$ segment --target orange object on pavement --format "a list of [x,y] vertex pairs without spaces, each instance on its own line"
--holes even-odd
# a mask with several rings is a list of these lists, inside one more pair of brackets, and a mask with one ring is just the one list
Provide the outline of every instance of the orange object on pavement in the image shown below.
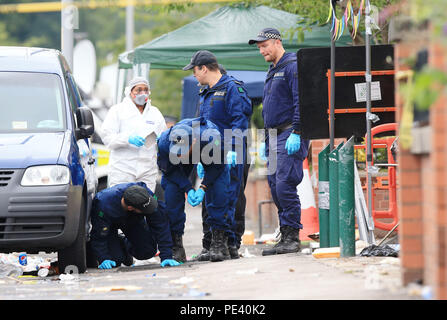
[[[377,182],[372,185],[372,212],[375,228],[390,231],[398,223],[398,219],[396,189],[397,184],[396,181],[396,174],[397,164],[391,152],[391,147],[396,137],[373,138],[375,135],[385,132],[397,132],[397,123],[387,123],[372,128],[371,131],[372,150],[379,148],[387,148],[387,154],[388,164],[377,164],[377,166],[386,166],[388,173],[386,177],[376,177]],[[375,210],[374,201],[374,191],[379,189],[383,189],[388,190],[388,199],[389,203],[388,210]],[[357,145],[354,149],[366,149],[366,145]],[[380,221],[377,219],[393,219],[388,222]],[[367,135],[365,135],[365,141],[367,141]],[[374,160],[372,160],[372,165],[374,165]]]
[[299,237],[300,240],[309,240],[308,235],[313,234],[320,231],[319,230],[318,213],[316,208],[315,199],[311,182],[308,163],[307,157],[303,162],[303,179],[301,183],[297,187],[300,199],[301,205],[301,224],[303,225],[303,229],[300,230]]

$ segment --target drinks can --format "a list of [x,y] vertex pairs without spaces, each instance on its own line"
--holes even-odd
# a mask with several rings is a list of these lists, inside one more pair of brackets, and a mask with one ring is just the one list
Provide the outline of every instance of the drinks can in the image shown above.
[[42,267],[44,268],[40,268],[38,271],[38,276],[41,277],[45,277],[49,275],[49,268]]
[[18,258],[20,265],[25,266],[27,265],[27,254],[25,253],[21,253]]

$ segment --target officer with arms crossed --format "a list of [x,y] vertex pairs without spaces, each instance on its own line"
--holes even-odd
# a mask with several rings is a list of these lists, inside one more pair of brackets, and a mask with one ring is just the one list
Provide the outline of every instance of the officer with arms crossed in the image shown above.
[[147,80],[141,77],[136,77],[130,81],[128,86],[125,90],[126,95],[121,103],[111,107],[105,119],[101,128],[100,135],[106,146],[111,150],[109,162],[108,185],[110,187],[120,183],[143,181],[151,191],[156,189],[156,179],[158,175],[158,170],[156,162],[156,137],[160,135],[167,127],[164,118],[161,113],[156,107],[151,105],[149,97],[150,93],[149,84]]
[[[153,192],[147,188],[143,182],[119,184],[103,190],[96,195],[93,202],[91,217],[92,230],[89,243],[87,245],[88,255],[100,269],[110,269],[121,264],[129,266],[133,264],[133,257],[139,260],[151,259],[157,253],[157,246],[160,251],[161,266],[175,266],[180,264],[172,259],[172,242],[168,222],[165,212],[165,206],[163,202],[158,202],[153,196]],[[122,229],[124,236],[118,233],[118,229]]]
[[[217,127],[211,122],[201,118],[185,119],[179,122],[168,130],[162,133],[158,140],[158,165],[163,174],[161,184],[165,192],[168,216],[174,244],[173,249],[175,260],[185,261],[186,257],[182,242],[186,218],[185,211],[185,192],[187,196],[187,200],[192,206],[196,206],[204,200],[208,213],[206,222],[211,228],[210,260],[214,262],[225,260],[230,258],[227,245],[229,236],[234,238],[231,228],[233,217],[229,208],[229,169],[223,160],[224,155],[221,135]],[[204,178],[200,187],[195,191],[188,178],[198,161],[203,161]]]
[[[248,173],[249,165],[247,165],[247,139],[244,135],[246,134],[252,112],[252,106],[243,83],[225,73],[223,66],[219,65],[214,54],[206,50],[200,50],[193,55],[190,62],[183,70],[192,70],[195,77],[202,87],[199,93],[200,99],[199,114],[216,125],[221,133],[225,138],[226,162],[231,165],[230,174],[231,179],[230,188],[230,210],[234,220],[232,227],[235,236],[229,238],[229,247],[231,258],[235,259],[239,258],[238,250],[241,243],[241,238],[245,228],[245,198],[244,191]],[[209,227],[204,221],[203,228],[204,234],[202,242],[203,249],[197,260],[209,260],[210,235]],[[198,176],[203,178],[203,167],[200,162],[197,167]],[[207,213],[205,209],[202,212],[203,220],[206,221]]]
[[[301,131],[298,92],[298,81],[297,58],[296,53],[286,53],[283,47],[280,32],[272,27],[261,30],[255,39],[248,40],[249,45],[256,44],[266,62],[271,62],[265,82],[262,113],[266,130],[266,140],[263,149],[268,157],[268,164],[269,170],[268,181],[272,196],[278,211],[281,234],[281,240],[271,248],[265,249],[261,254],[268,255],[297,252],[300,250],[299,229],[302,229],[300,200],[297,191],[298,184],[302,181],[303,175],[302,164],[308,153],[309,141],[301,138]],[[276,155],[276,171],[269,167]],[[276,130],[276,139],[272,137],[272,129]]]

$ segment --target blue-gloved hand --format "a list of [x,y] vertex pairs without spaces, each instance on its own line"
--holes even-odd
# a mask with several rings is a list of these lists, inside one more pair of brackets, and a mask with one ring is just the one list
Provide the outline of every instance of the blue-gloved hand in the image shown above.
[[142,137],[137,135],[131,135],[128,140],[129,143],[135,145],[135,146],[140,147],[144,145],[145,141],[146,140]]
[[205,174],[204,168],[202,164],[199,162],[197,165],[197,174],[200,179],[203,179]]
[[195,190],[195,195],[196,201],[194,206],[196,206],[200,204],[203,200],[205,195],[205,191],[201,188],[199,188],[196,192]]
[[266,161],[268,160],[266,156],[266,145],[264,141],[263,144],[262,142],[259,148],[259,151],[258,152],[261,159],[261,160]]
[[196,190],[192,189],[188,191],[187,198],[188,203],[192,206],[196,206],[196,198],[195,191]]
[[286,142],[285,149],[287,150],[288,154],[288,155],[292,155],[297,152],[300,148],[300,143],[301,141],[300,136],[299,134],[291,133]]
[[227,163],[231,165],[231,167],[235,167],[236,166],[237,158],[237,153],[234,151],[229,151],[227,154]]
[[175,260],[171,259],[166,259],[161,262],[161,267],[170,266],[177,266],[181,264]]
[[111,268],[116,267],[116,262],[112,260],[104,260],[99,266],[98,268],[101,269],[113,269]]

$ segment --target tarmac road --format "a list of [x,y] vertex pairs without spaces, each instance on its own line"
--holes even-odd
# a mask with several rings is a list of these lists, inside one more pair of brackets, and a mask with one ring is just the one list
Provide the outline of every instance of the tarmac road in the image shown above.
[[[149,300],[153,299],[174,300],[255,300],[338,299],[361,300],[420,299],[420,296],[410,295],[407,288],[401,287],[398,258],[370,257],[359,257],[339,259],[315,259],[309,254],[302,253],[263,257],[260,253],[264,245],[242,246],[240,252],[245,253],[246,247],[252,257],[243,257],[239,259],[220,262],[188,262],[178,267],[160,267],[158,258],[151,259],[148,264],[131,267],[122,267],[111,270],[88,269],[86,273],[69,280],[60,280],[59,276],[43,278],[20,278],[16,280],[5,278],[0,278],[0,300],[26,299],[31,300]],[[200,209],[187,207],[187,225],[184,238],[184,243],[188,257],[199,252],[201,248],[201,222]],[[251,227],[248,220],[247,227]]]

